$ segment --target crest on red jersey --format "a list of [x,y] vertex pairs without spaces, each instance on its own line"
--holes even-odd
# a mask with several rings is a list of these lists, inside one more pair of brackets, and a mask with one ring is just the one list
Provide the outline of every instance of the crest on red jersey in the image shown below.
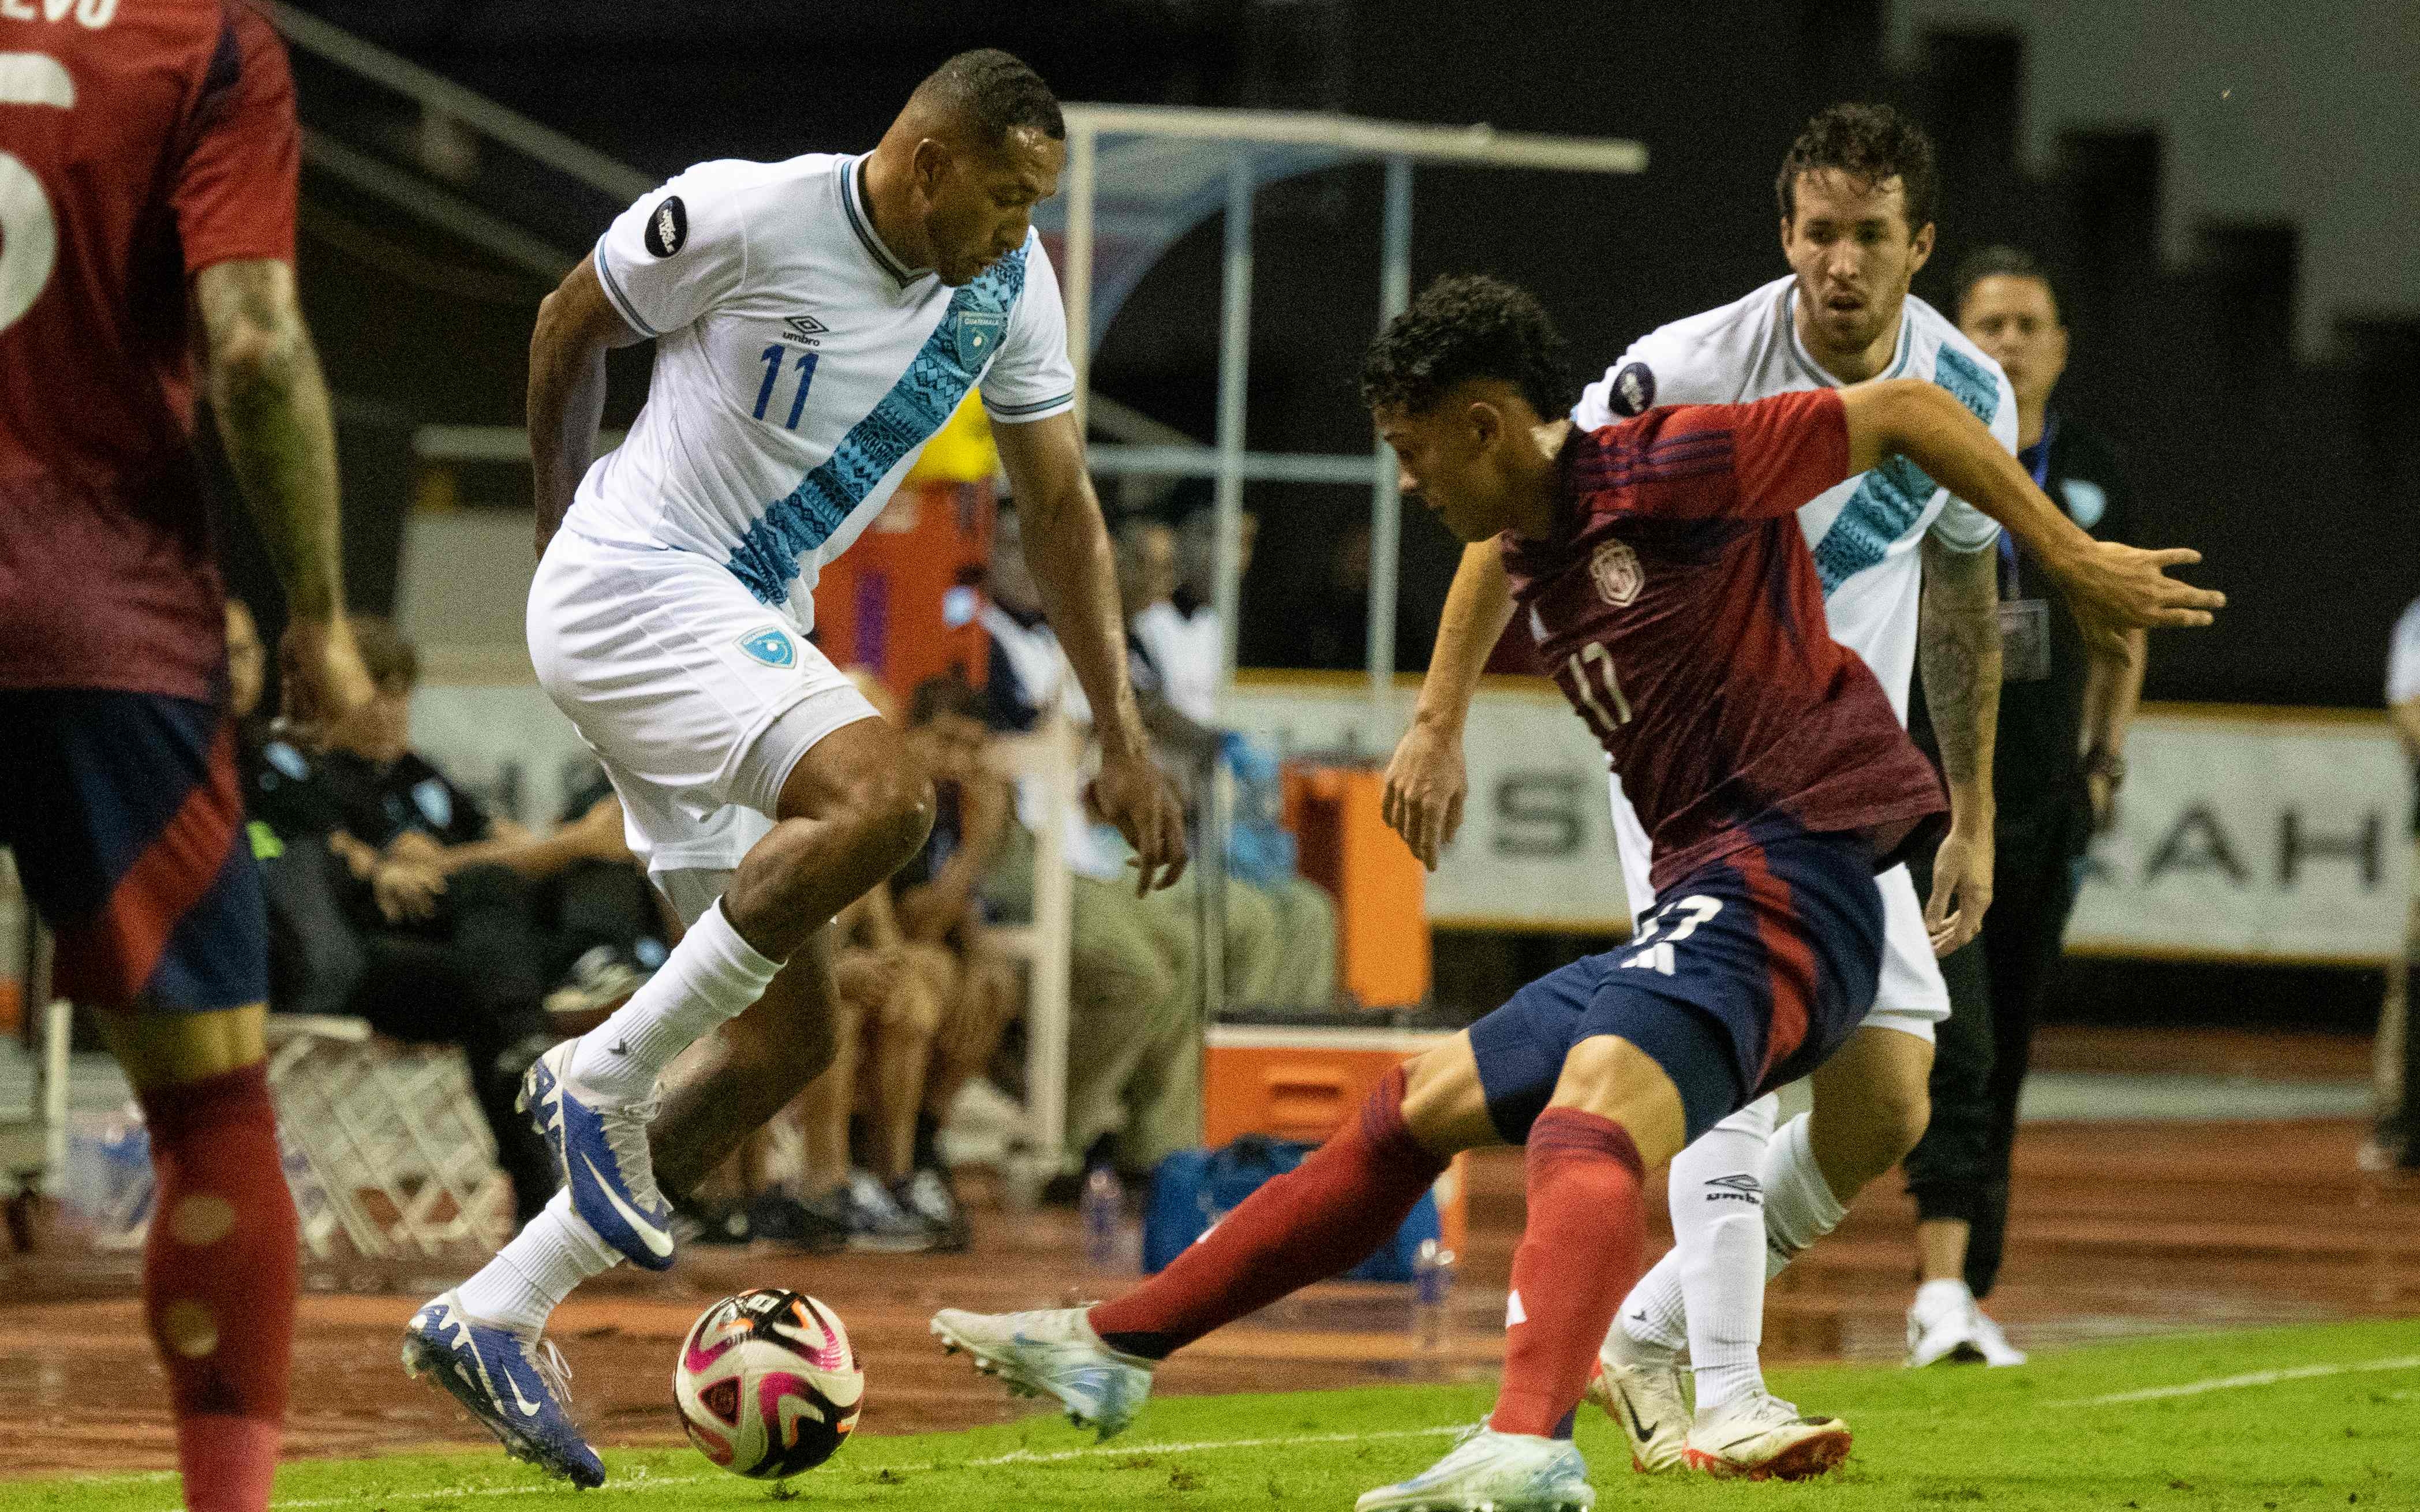
[[1637,599],[1644,585],[1644,571],[1636,551],[1628,545],[1618,540],[1609,540],[1599,546],[1590,559],[1590,570],[1599,594],[1612,607],[1627,607]]

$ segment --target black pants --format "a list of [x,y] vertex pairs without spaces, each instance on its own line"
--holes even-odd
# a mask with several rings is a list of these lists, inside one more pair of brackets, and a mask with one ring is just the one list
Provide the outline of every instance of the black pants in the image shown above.
[[363,931],[363,966],[340,1011],[366,1019],[380,1033],[409,1041],[458,1044],[466,1054],[472,1085],[499,1148],[498,1164],[513,1180],[517,1215],[523,1223],[542,1209],[555,1186],[552,1164],[544,1143],[513,1105],[522,1073],[551,1041],[542,1011],[549,945],[531,924],[529,890],[518,876],[501,867],[473,867],[449,877],[442,915],[425,929]]
[[[1908,1187],[1922,1219],[1962,1219],[1970,1226],[1964,1279],[1978,1300],[1991,1292],[2002,1263],[2009,1191],[2009,1170],[2022,1087],[2028,1068],[2031,1036],[2075,897],[2078,857],[2088,836],[2089,811],[2077,794],[2026,813],[2004,816],[1995,838],[1994,893],[1978,939],[1943,961],[1952,1013],[1938,1028],[1930,1082],[1931,1115],[1928,1130],[1903,1162]],[[1930,856],[1913,866],[1920,897],[1931,895]]]

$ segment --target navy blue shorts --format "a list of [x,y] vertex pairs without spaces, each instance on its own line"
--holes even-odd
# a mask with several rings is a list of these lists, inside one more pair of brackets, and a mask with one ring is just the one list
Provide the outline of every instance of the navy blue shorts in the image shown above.
[[1883,949],[1884,913],[1870,850],[1854,837],[1790,831],[1769,836],[1676,882],[1633,939],[1615,951],[1582,959],[1529,984],[1468,1031],[1492,1120],[1506,1141],[1519,1145],[1555,1090],[1568,1051],[1584,1039],[1609,1034],[1626,1040],[1656,1062],[1680,1089],[1691,1139],[1766,1090],[1809,1073],[1846,1041],[1872,1006]]
[[55,937],[54,991],[90,1008],[202,1011],[261,1002],[267,997],[267,937],[262,888],[245,836],[230,723],[213,704],[172,697],[98,689],[0,689],[0,843],[12,849],[25,890]]

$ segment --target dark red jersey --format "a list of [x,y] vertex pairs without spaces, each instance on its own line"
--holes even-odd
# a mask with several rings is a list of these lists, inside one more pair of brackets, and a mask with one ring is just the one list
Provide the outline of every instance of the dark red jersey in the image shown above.
[[1503,537],[1512,585],[1553,676],[1598,737],[1652,842],[1652,882],[1659,891],[1698,867],[1739,850],[1761,821],[1782,821],[1807,831],[1861,833],[1884,859],[1947,805],[1932,769],[1906,736],[1885,692],[1860,658],[1829,639],[1820,582],[1793,511],[1849,474],[1845,413],[1837,392],[1818,389],[1740,405],[1665,408],[1567,440],[1554,535],[1543,541]]
[[209,698],[224,658],[223,589],[211,545],[201,472],[192,446],[194,377],[190,278],[223,260],[293,258],[299,149],[291,81],[282,45],[265,18],[238,0],[27,0],[0,7],[0,687],[82,687]]

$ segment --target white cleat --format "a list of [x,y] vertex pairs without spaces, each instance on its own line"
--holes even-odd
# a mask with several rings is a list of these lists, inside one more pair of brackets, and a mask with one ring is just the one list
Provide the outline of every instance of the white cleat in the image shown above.
[[1920,1368],[1939,1363],[1982,1364],[1989,1358],[1978,1325],[1981,1316],[1973,1296],[1962,1280],[1947,1278],[1924,1283],[1907,1313],[1908,1366]]
[[1499,1432],[1482,1427],[1470,1431],[1438,1463],[1409,1480],[1366,1492],[1357,1500],[1356,1512],[1588,1512],[1595,1501],[1584,1460],[1570,1441]]
[[1661,1473],[1688,1469],[1686,1450],[1692,1415],[1683,1392],[1682,1374],[1675,1359],[1659,1365],[1638,1364],[1620,1356],[1609,1343],[1590,1370],[1582,1399],[1599,1406],[1622,1432],[1631,1448],[1633,1470],[1642,1473]]
[[1996,1321],[1981,1311],[1978,1304],[1974,1316],[1974,1331],[1987,1366],[2001,1367],[2024,1365],[2028,1358],[2025,1352],[2015,1348],[2008,1339]]
[[1838,1418],[1802,1416],[1793,1405],[1765,1393],[1746,1400],[1700,1412],[1690,1430],[1686,1454],[1689,1465],[1720,1478],[1803,1480],[1827,1473],[1847,1458],[1853,1441],[1849,1428]]
[[1087,1320],[1088,1307],[985,1315],[947,1308],[934,1315],[929,1329],[949,1353],[970,1353],[979,1373],[997,1377],[1013,1395],[1035,1396],[1047,1393],[1062,1402],[1072,1424],[1094,1427],[1101,1442],[1125,1429],[1149,1395],[1154,1361],[1112,1350],[1101,1341]]

